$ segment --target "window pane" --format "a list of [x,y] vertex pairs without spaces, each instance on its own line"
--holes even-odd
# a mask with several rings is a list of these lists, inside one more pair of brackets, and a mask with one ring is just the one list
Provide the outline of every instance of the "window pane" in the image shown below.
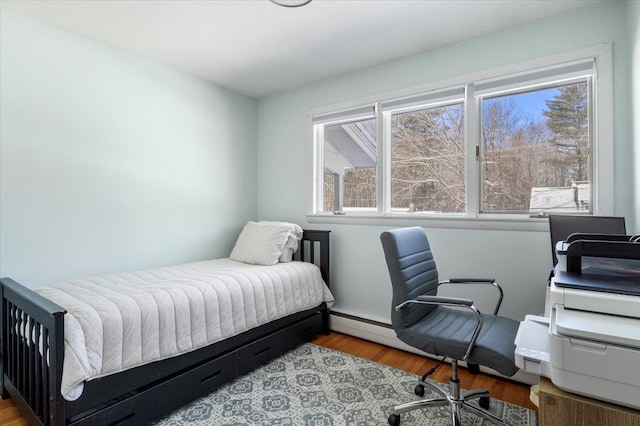
[[587,81],[543,89],[482,99],[482,212],[565,212],[590,211],[590,206],[589,103],[589,85]]
[[323,211],[360,210],[376,210],[376,171],[377,157],[376,124],[375,119],[369,119],[340,124],[324,125],[324,168]]
[[394,212],[463,213],[465,209],[465,157],[464,104],[456,104],[403,113],[393,114],[391,118],[391,205]]

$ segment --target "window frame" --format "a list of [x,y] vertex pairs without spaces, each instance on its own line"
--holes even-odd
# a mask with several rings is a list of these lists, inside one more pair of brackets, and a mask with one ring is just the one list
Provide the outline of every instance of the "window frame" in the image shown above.
[[[595,69],[593,75],[576,77],[578,76],[558,78],[554,76],[530,86],[523,88],[517,87],[513,87],[503,90],[489,91],[480,95],[476,95],[477,107],[477,117],[479,120],[479,130],[482,125],[483,111],[482,104],[484,100],[500,96],[508,96],[520,94],[530,93],[536,90],[540,90],[580,83],[585,83],[588,88],[588,114],[589,126],[587,138],[588,138],[587,146],[591,153],[594,151],[594,121],[593,104],[592,100],[595,87],[593,82],[595,73]],[[489,212],[483,211],[483,196],[482,187],[484,178],[482,166],[482,162],[484,147],[482,137],[478,136],[478,148],[476,152],[476,156],[478,161],[478,174],[477,178],[478,182],[479,193],[477,194],[478,206],[477,210],[479,215],[499,215],[510,214],[503,212]],[[590,187],[589,191],[591,200],[595,199],[594,194],[595,184],[591,184],[593,182],[594,166],[594,156],[590,154],[588,164],[590,174]],[[585,212],[580,212],[558,211],[557,214],[563,214],[590,215],[594,214],[594,204],[590,204],[589,211]],[[530,215],[537,214],[531,210],[526,212],[522,211],[515,211],[511,214]]]
[[[331,125],[347,124],[359,121],[374,119],[378,120],[377,109],[376,105],[371,105],[365,104],[336,113],[330,113],[326,115],[329,118],[323,120],[321,115],[321,119],[312,124],[314,153],[315,153],[314,170],[313,211],[318,211],[319,206],[324,206],[324,191],[319,188],[320,181],[324,179],[324,159],[325,153],[324,146],[324,142],[321,143],[317,141],[324,141],[324,126]],[[380,203],[376,202],[376,209],[359,210],[357,214],[366,215],[377,215],[381,210]],[[377,176],[376,188],[377,194],[377,201],[380,201],[380,178]],[[376,163],[377,175],[380,173],[380,159],[379,150],[376,154]],[[327,215],[333,212],[323,212],[317,214]],[[376,126],[376,138],[378,141],[378,126]],[[371,108],[373,112],[361,112]],[[357,213],[354,209],[349,213]],[[346,214],[347,211],[340,210]],[[352,111],[357,111],[356,115]]]
[[[313,165],[309,177],[307,218],[310,223],[339,223],[400,226],[418,225],[432,227],[483,229],[527,230],[542,231],[548,227],[546,218],[524,213],[481,213],[481,177],[480,162],[476,154],[476,149],[481,149],[480,130],[480,108],[481,98],[475,94],[476,83],[484,81],[506,79],[513,75],[532,73],[539,69],[559,67],[566,63],[593,60],[593,69],[590,118],[598,117],[590,123],[592,160],[590,180],[593,206],[591,215],[612,215],[614,206],[613,168],[613,72],[611,43],[602,43],[597,45],[529,60],[436,82],[371,96],[340,104],[311,110],[308,115],[308,120],[313,148],[311,152]],[[389,121],[392,113],[419,107],[412,100],[435,94],[434,101],[421,106],[452,102],[436,97],[438,93],[447,93],[460,87],[464,88],[466,157],[465,155],[466,213],[425,214],[391,212],[390,128]],[[344,111],[366,107],[375,106],[374,114],[381,125],[377,126],[378,153],[377,168],[377,210],[370,212],[350,212],[338,215],[318,210],[318,192],[322,189],[317,179],[322,177],[322,143],[316,139],[315,121],[319,116],[335,114]],[[401,103],[406,100],[406,108],[385,109],[385,105]]]
[[[389,154],[385,156],[384,160],[386,167],[387,177],[384,181],[384,187],[388,196],[386,200],[385,208],[385,212],[389,217],[400,216],[418,216],[424,218],[436,217],[457,218],[466,217],[467,213],[428,213],[414,212],[410,214],[393,210],[392,202],[392,180],[391,176],[392,166],[392,158],[391,154],[392,144],[391,136],[392,122],[392,116],[396,114],[401,114],[443,107],[462,104],[465,111],[465,120],[466,122],[466,98],[463,91],[460,97],[450,96],[439,98],[434,98],[431,102],[383,111],[383,129],[389,132],[382,141],[385,147],[385,152]],[[468,149],[466,135],[465,131],[465,188],[468,183],[467,180],[468,171],[466,165],[466,153]],[[468,191],[465,195],[466,202],[465,209],[467,209],[468,197]]]

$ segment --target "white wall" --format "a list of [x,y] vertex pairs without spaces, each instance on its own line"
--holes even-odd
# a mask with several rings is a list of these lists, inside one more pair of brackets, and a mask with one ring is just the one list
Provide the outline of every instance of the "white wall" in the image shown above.
[[168,265],[228,255],[243,224],[256,216],[256,145],[257,101],[187,75],[2,10],[1,25],[0,114],[0,276],[9,276],[32,288],[64,279]]
[[[578,11],[343,76],[262,99],[259,105],[258,158],[258,217],[262,219],[287,219],[309,226],[306,215],[308,200],[307,182],[308,170],[311,166],[311,134],[307,114],[312,109],[389,91],[441,80],[478,71],[606,42],[612,42],[614,51],[614,111],[615,141],[602,141],[615,144],[615,214],[627,216],[631,230],[636,216],[633,200],[637,186],[630,177],[634,175],[630,118],[628,33],[625,27],[628,4],[624,2],[604,2]],[[525,314],[542,312],[547,276],[551,266],[550,241],[546,232],[470,230],[434,228],[427,229],[442,277],[468,275],[495,276],[503,286],[506,292],[502,313],[515,319],[522,319]],[[336,297],[335,309],[367,318],[389,322],[391,290],[378,235],[388,227],[351,224],[313,223],[311,227],[332,229],[332,287]],[[470,291],[471,297],[480,298],[478,291]]]

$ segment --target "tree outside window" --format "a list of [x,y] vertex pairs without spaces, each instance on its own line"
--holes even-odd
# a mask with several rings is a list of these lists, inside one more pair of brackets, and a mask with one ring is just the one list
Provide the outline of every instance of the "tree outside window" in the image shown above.
[[590,161],[589,156],[589,130],[588,83],[583,82],[555,87],[482,99],[482,212],[572,212],[589,210],[590,201],[589,180]]
[[[602,139],[611,140],[611,66],[610,45],[605,44],[568,54],[559,63],[557,57],[540,59],[536,68],[529,68],[530,63],[509,67],[510,73],[484,73],[477,80],[472,76],[456,79],[448,85],[430,84],[415,93],[400,92],[397,96],[373,100],[312,115],[315,146],[314,169],[313,213],[333,213],[382,217],[431,216],[445,219],[504,218],[506,223],[526,217],[558,213],[603,214],[610,212],[612,201],[611,144],[601,144]],[[599,77],[597,81],[593,78],[597,70]]]

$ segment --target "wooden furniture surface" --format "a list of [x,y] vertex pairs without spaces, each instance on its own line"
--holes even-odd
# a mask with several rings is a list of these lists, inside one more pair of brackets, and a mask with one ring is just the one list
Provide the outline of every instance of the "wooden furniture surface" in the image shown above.
[[556,387],[549,379],[541,378],[539,396],[539,426],[640,426],[640,411],[566,392]]

